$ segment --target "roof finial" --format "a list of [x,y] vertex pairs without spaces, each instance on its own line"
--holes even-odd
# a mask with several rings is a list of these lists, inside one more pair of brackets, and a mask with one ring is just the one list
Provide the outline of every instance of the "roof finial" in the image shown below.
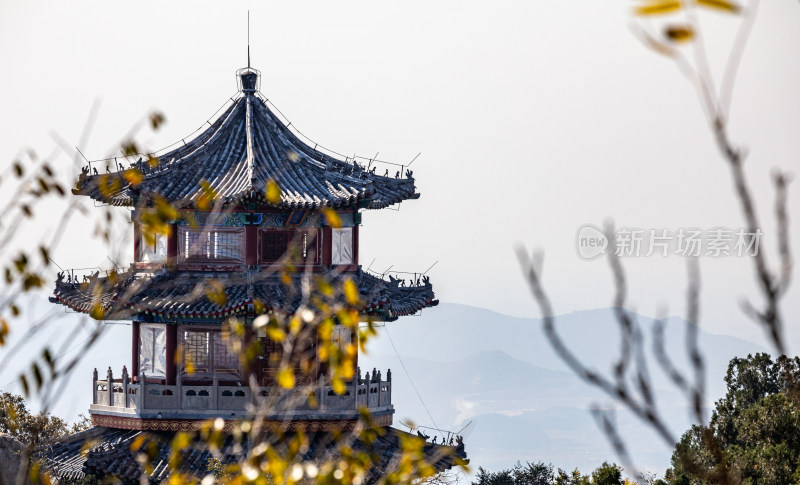
[[247,54],[248,58],[247,67],[250,68],[250,17],[250,13],[248,9],[247,24]]

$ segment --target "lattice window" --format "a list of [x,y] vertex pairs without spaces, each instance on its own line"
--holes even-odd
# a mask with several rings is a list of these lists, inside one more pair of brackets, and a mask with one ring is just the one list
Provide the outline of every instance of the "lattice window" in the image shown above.
[[184,234],[182,251],[185,259],[189,260],[196,259],[204,260],[210,258],[210,240],[209,233],[197,231],[186,231]]
[[241,241],[240,233],[230,232],[223,232],[215,231],[210,233],[210,234],[213,239],[213,248],[211,252],[211,259],[232,260],[236,260],[240,259]]
[[290,242],[292,233],[288,231],[283,231],[270,230],[262,232],[262,260],[265,262],[274,262],[280,259],[286,251]]
[[317,236],[317,231],[312,229],[303,231],[271,230],[266,230],[262,232],[262,249],[261,258],[263,262],[274,262],[279,260],[286,252],[292,244],[296,244],[299,254],[304,262],[312,264],[318,263],[320,258],[319,243],[319,239]]
[[189,331],[183,332],[184,361],[186,364],[191,363],[197,372],[203,368],[208,369],[210,353],[209,342],[209,332]]
[[219,332],[213,332],[213,365],[214,369],[225,370],[235,372],[238,368],[238,355],[229,348],[228,344]]
[[181,251],[182,259],[188,261],[242,261],[243,238],[244,230],[199,230],[195,231],[185,228],[181,228],[182,237],[180,238],[182,246]]
[[231,350],[227,342],[219,331],[185,330],[183,334],[184,363],[192,362],[195,372],[216,372],[239,373],[239,363],[238,354]]

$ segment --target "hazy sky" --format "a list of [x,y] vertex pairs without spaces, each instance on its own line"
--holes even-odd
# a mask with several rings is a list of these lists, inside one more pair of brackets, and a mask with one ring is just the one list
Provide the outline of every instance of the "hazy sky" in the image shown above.
[[[237,89],[234,72],[246,64],[246,16],[251,11],[251,64],[262,71],[261,89],[304,134],[335,150],[407,163],[422,151],[412,167],[422,198],[402,204],[400,210],[365,213],[360,262],[376,269],[424,270],[438,260],[431,274],[438,298],[518,315],[537,315],[512,252],[518,242],[545,251],[545,282],[559,313],[611,305],[610,275],[604,261],[582,262],[575,250],[576,232],[583,223],[601,224],[609,216],[620,226],[660,229],[742,227],[728,171],[717,152],[693,90],[670,62],[642,46],[631,33],[631,2],[578,0],[566,2],[515,1],[293,2],[0,2],[0,63],[2,67],[0,160],[6,165],[27,145],[46,155],[53,149],[53,132],[76,146],[93,103],[99,101],[99,113],[84,152],[91,160],[105,156],[143,115],[155,107],[166,115],[167,124],[159,133],[142,132],[142,142],[154,150],[187,136],[201,126]],[[800,154],[800,4],[795,0],[765,1],[741,66],[731,114],[731,137],[748,148],[747,170],[765,220],[763,242],[774,264],[769,177],[774,166],[798,172]],[[738,311],[739,299],[754,294],[751,261],[734,258],[701,258],[703,281],[703,327],[761,342],[761,332]],[[679,315],[684,309],[685,268],[682,258],[653,256],[627,259],[632,307],[649,315],[662,306]],[[75,223],[67,236],[69,243],[54,256],[62,267],[104,264],[103,252],[86,239],[87,228]],[[715,14],[707,18],[705,35],[717,78],[736,28],[736,17]],[[797,284],[784,307],[790,323],[800,315]],[[790,198],[794,228],[800,226],[797,184]],[[57,162],[64,173],[74,169],[63,155]]]

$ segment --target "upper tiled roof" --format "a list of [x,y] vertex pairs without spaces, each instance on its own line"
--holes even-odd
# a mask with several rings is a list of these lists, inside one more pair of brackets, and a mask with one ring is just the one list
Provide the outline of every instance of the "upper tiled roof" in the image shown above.
[[[165,317],[217,318],[234,312],[258,300],[264,305],[266,310],[293,313],[301,303],[300,294],[296,289],[301,287],[300,274],[295,274],[293,282],[287,286],[278,274],[253,272],[227,274],[222,278],[217,279],[210,275],[166,271],[156,276],[138,276],[131,272],[119,275],[113,280],[97,276],[85,283],[58,281],[51,302],[63,304],[79,312],[92,314],[100,308],[105,319],[126,319],[144,313]],[[360,297],[364,304],[362,312],[387,322],[438,304],[430,282],[425,277],[418,285],[402,286],[398,280],[387,281],[367,273],[361,271],[349,275],[357,285]],[[341,287],[343,274],[331,274],[325,278],[335,287]],[[212,297],[222,289],[225,298]]]
[[201,181],[206,181],[227,204],[256,200],[264,201],[268,180],[274,180],[282,190],[281,199],[276,207],[289,209],[351,206],[361,203],[372,209],[380,209],[407,199],[418,199],[413,177],[402,174],[370,173],[359,165],[330,156],[303,142],[278,118],[256,91],[245,87],[226,110],[204,131],[180,147],[159,156],[159,167],[151,170],[147,163],[139,163],[137,168],[144,174],[144,181],[133,187],[127,178],[118,173],[92,175],[88,173],[82,175],[74,192],[116,206],[134,206],[137,198],[159,194],[178,206],[191,206],[201,194]]

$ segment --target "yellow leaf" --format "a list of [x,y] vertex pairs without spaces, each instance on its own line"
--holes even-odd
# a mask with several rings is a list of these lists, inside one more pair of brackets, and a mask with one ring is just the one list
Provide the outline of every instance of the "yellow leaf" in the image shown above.
[[336,378],[332,379],[332,387],[334,392],[338,395],[342,395],[346,392],[346,387],[342,379],[340,378]]
[[204,211],[209,209],[215,200],[217,195],[215,191],[211,186],[209,182],[204,179],[200,181],[200,194],[197,199],[196,206],[199,210]]
[[675,42],[685,42],[690,41],[693,37],[693,32],[690,27],[686,26],[670,26],[666,28],[665,33],[666,37]]
[[163,197],[157,196],[155,198],[156,214],[160,217],[162,221],[167,222],[173,221],[178,218],[178,213],[176,209]]
[[726,11],[732,13],[737,13],[741,10],[740,6],[726,0],[697,0],[698,4],[709,8]]
[[225,285],[221,281],[217,280],[207,280],[208,287],[206,290],[206,297],[213,303],[219,306],[223,306],[227,301],[227,296],[225,290]]
[[272,341],[277,342],[283,342],[286,336],[285,332],[281,328],[273,326],[267,327],[267,334]]
[[635,15],[656,15],[670,13],[682,9],[682,2],[675,0],[657,0],[648,2],[635,8]]
[[355,362],[352,359],[346,358],[342,360],[342,362],[338,369],[341,375],[345,379],[352,379],[354,375]]
[[291,369],[287,367],[283,367],[278,374],[278,384],[285,389],[290,389],[294,388],[295,384],[295,378],[294,373]]
[[336,313],[338,319],[340,324],[344,326],[349,328],[353,328],[357,327],[358,321],[358,311],[342,309]]
[[9,333],[10,329],[8,323],[4,318],[0,318],[0,346],[6,345],[5,344],[5,340]]
[[344,282],[344,292],[347,302],[351,305],[356,305],[359,303],[359,299],[358,290],[356,284],[350,278],[346,278]]
[[158,158],[153,156],[154,155],[150,155],[148,159],[148,164],[151,169],[157,168],[159,164],[159,160]]
[[182,450],[188,447],[191,442],[191,434],[184,432],[179,432],[175,434],[172,443],[172,450]]
[[327,318],[318,326],[318,333],[320,340],[325,341],[330,341],[333,333],[334,325],[331,319]]
[[266,194],[266,198],[269,203],[276,205],[280,203],[281,199],[281,190],[278,184],[272,179],[270,179],[267,184]]
[[289,328],[292,335],[297,335],[300,331],[302,327],[301,324],[301,319],[296,316],[292,316],[289,323]]
[[123,176],[130,185],[134,187],[142,183],[144,179],[143,174],[139,170],[135,168],[131,168],[123,172]]
[[330,351],[329,347],[331,347],[330,343],[326,344],[322,344],[318,347],[317,354],[318,357],[321,362],[327,362],[329,359],[330,355]]
[[254,310],[256,314],[262,314],[266,312],[266,307],[260,299],[256,298],[253,300]]
[[146,439],[146,435],[145,434],[141,434],[138,436],[131,442],[130,449],[134,453],[140,450],[144,443]]
[[315,282],[316,282],[318,290],[325,296],[329,296],[333,295],[333,288],[326,278],[318,277]]
[[124,156],[131,156],[138,155],[140,151],[139,150],[135,142],[131,140],[128,140],[122,143],[122,152]]
[[329,225],[334,228],[342,228],[342,223],[341,219],[335,210],[334,210],[329,207],[323,208],[323,212],[327,220]]
[[98,320],[103,320],[105,315],[104,309],[100,303],[95,303],[92,307],[90,312],[90,316],[95,319]]
[[155,111],[150,114],[150,119],[151,127],[156,131],[165,121],[165,117],[162,112]]

